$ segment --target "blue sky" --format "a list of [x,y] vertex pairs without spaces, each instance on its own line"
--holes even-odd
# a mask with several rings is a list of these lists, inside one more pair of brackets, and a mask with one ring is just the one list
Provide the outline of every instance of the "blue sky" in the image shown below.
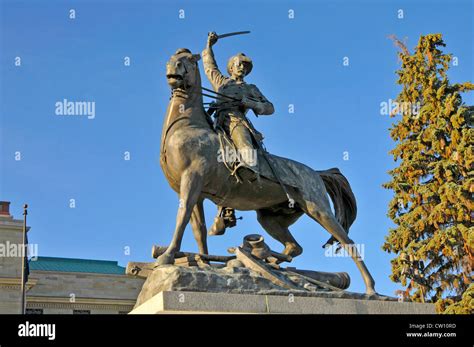
[[[400,89],[396,84],[397,50],[387,36],[391,34],[407,39],[408,47],[413,48],[421,34],[443,33],[448,51],[457,57],[459,64],[451,69],[449,75],[453,82],[473,81],[473,1],[238,1],[227,2],[209,1],[0,1],[0,200],[12,201],[12,213],[20,219],[24,202],[29,203],[30,242],[39,244],[39,255],[48,256],[116,260],[124,267],[128,261],[150,261],[151,244],[168,245],[173,231],[178,200],[163,175],[158,162],[161,127],[170,92],[165,79],[165,63],[178,47],[187,47],[197,54],[204,48],[208,32],[253,31],[250,35],[222,39],[214,48],[219,65],[225,67],[228,57],[242,51],[254,59],[254,68],[247,81],[255,84],[275,106],[275,115],[251,120],[265,135],[266,148],[273,153],[300,161],[316,169],[339,167],[352,185],[358,204],[358,217],[350,232],[351,238],[365,245],[365,259],[381,293],[391,295],[400,287],[389,280],[391,256],[382,251],[383,240],[392,224],[386,215],[391,193],[380,186],[390,179],[386,172],[395,165],[388,151],[394,147],[388,129],[394,120],[380,114],[380,103],[395,98]],[[350,272],[352,283],[350,290],[363,291],[364,285],[351,259],[326,257],[321,247],[329,236],[325,230],[306,216],[290,228],[305,252],[292,263],[298,268]],[[245,218],[223,236],[209,238],[211,254],[226,254],[227,247],[239,245],[245,234],[262,233],[275,251],[282,247],[264,232],[256,221],[255,212],[237,213]],[[72,101],[95,101],[96,118],[56,116],[55,103],[65,98]],[[183,251],[198,251],[189,227],[183,242]],[[211,225],[216,209],[209,201],[206,205],[207,225]],[[294,104],[295,114],[288,114],[288,104]],[[70,9],[76,10],[76,19],[69,19]],[[131,160],[124,161],[124,151],[130,152]],[[179,19],[179,9],[184,9],[185,19]],[[294,10],[294,19],[287,18],[289,9]],[[471,95],[464,98],[469,105],[474,103]],[[21,66],[15,66],[15,57],[21,57]],[[130,66],[124,66],[124,57],[130,57]],[[349,57],[349,66],[343,66],[343,57]],[[70,199],[75,199],[76,208],[69,208]],[[201,66],[204,86],[211,87],[204,76]],[[15,152],[21,152],[21,160],[15,160]],[[403,10],[403,19],[398,19],[399,9]],[[349,161],[342,157],[347,150]]]

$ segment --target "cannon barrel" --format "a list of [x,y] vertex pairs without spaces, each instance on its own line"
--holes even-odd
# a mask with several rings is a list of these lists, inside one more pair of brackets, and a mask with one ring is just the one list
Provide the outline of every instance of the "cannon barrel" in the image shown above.
[[350,277],[348,273],[344,272],[327,272],[307,270],[303,270],[292,268],[286,268],[286,270],[305,276],[320,282],[326,283],[332,286],[343,290],[347,289],[350,285]]

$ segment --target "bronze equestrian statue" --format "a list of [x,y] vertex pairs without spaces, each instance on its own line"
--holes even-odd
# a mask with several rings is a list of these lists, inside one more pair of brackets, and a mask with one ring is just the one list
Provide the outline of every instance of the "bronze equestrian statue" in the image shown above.
[[[318,171],[298,162],[266,153],[267,162],[259,156],[259,169],[261,175],[257,181],[252,170],[245,167],[238,168],[242,178],[239,182],[229,173],[229,169],[225,162],[218,160],[221,143],[208,113],[204,108],[200,74],[198,66],[199,54],[193,54],[187,49],[178,49],[166,64],[167,81],[172,91],[164,122],[161,140],[160,163],[163,171],[172,189],[178,193],[179,203],[176,224],[172,240],[167,249],[156,261],[157,266],[173,263],[175,253],[179,251],[185,227],[190,220],[200,253],[208,255],[206,226],[203,208],[203,199],[209,199],[217,205],[245,211],[255,210],[260,224],[270,235],[284,245],[283,253],[295,257],[302,253],[302,249],[291,234],[288,228],[304,213],[317,222],[330,233],[331,237],[325,245],[338,242],[348,251],[358,268],[364,280],[367,294],[372,295],[376,294],[374,281],[366,266],[348,235],[348,231],[356,216],[356,202],[348,182],[338,169]],[[328,193],[333,201],[335,214],[331,210]],[[294,199],[295,205],[288,204],[288,194]]]

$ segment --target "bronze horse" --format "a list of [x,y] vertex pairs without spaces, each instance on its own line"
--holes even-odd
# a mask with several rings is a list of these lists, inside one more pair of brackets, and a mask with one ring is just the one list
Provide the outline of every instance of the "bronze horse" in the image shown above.
[[[209,117],[203,106],[200,71],[197,63],[200,58],[199,54],[193,55],[188,49],[179,49],[167,63],[167,81],[172,90],[172,94],[167,111],[162,131],[160,161],[162,169],[170,185],[179,194],[179,206],[174,234],[167,251],[157,259],[157,265],[172,264],[176,252],[180,250],[181,242],[186,225],[191,222],[193,233],[198,245],[200,253],[207,254],[207,231],[203,208],[203,199],[209,199],[218,205],[231,207],[238,210],[255,210],[260,224],[270,235],[285,246],[283,253],[294,257],[302,253],[302,249],[291,234],[288,228],[304,213],[317,222],[333,236],[327,243],[338,242],[349,252],[364,279],[367,295],[375,294],[375,283],[365,264],[347,233],[356,215],[355,199],[347,181],[337,169],[322,171],[316,171],[301,163],[272,155],[274,162],[290,166],[295,175],[291,179],[298,184],[284,185],[296,203],[291,209],[288,205],[287,196],[277,181],[265,177],[261,178],[259,184],[247,180],[237,183],[224,164],[217,159],[220,146],[218,136],[209,121]],[[328,193],[333,201],[336,215],[331,210]],[[287,182],[286,177],[281,177],[282,182]]]

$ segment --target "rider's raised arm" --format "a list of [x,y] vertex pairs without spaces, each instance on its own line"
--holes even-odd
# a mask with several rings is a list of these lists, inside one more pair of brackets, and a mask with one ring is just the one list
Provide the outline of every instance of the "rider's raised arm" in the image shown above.
[[272,103],[265,98],[265,97],[255,85],[250,84],[250,98],[246,100],[250,101],[250,106],[256,115],[270,115],[274,113],[274,107]]
[[213,87],[216,92],[226,82],[227,78],[220,71],[215,60],[213,51],[212,47],[208,46],[203,50],[202,54],[202,58],[204,69],[206,75]]

